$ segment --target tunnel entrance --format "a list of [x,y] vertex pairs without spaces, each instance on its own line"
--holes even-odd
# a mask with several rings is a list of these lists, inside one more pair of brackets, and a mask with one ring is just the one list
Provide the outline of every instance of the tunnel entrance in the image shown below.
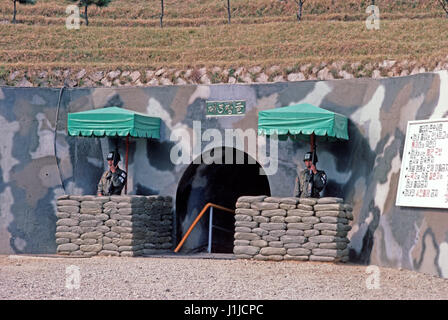
[[[233,148],[221,147],[219,151],[216,147],[210,154],[214,157],[222,158],[221,164],[214,163],[210,164],[195,164],[195,160],[185,171],[179,183],[176,194],[176,212],[177,237],[176,245],[181,240],[194,220],[206,204],[210,202],[234,210],[236,201],[241,195],[271,195],[267,176],[259,174],[261,166],[252,158],[248,154]],[[213,213],[213,219],[212,238],[211,253],[233,253],[233,248],[235,219],[233,214],[214,208]],[[209,213],[207,212],[196,226],[181,248],[180,252],[187,253],[206,252],[208,247],[209,225]],[[233,156],[232,164],[225,164],[225,155],[226,151]],[[237,164],[237,159],[244,159],[243,164]]]

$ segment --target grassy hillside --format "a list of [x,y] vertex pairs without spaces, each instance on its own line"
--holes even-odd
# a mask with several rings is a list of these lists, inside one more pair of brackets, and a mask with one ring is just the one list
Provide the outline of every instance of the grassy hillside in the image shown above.
[[416,61],[420,65],[431,67],[448,57],[448,20],[436,1],[428,0],[403,1],[377,0],[381,13],[381,27],[380,31],[366,30],[365,21],[368,15],[365,11],[371,0],[307,0],[304,9],[304,19],[299,25],[295,20],[295,5],[293,1],[267,0],[232,0],[233,19],[231,25],[226,25],[225,0],[165,0],[165,28],[159,28],[160,0],[115,0],[107,9],[89,8],[90,27],[81,26],[80,30],[66,30],[65,25],[67,2],[60,0],[38,0],[38,4],[31,6],[18,5],[18,25],[8,24],[12,16],[12,6],[10,1],[1,1],[0,6],[0,64],[1,70],[31,69],[36,70],[69,67],[76,70],[83,68],[88,70],[138,69],[168,67],[180,68],[210,66],[233,67],[255,65],[265,67],[276,65],[293,68],[303,64],[335,61],[373,63],[387,59]]
[[[89,12],[94,20],[94,24],[106,24],[118,19],[121,24],[125,20],[154,20],[158,21],[160,13],[160,0],[113,0],[109,7],[103,8],[89,7]],[[212,20],[225,21],[226,17],[225,0],[165,0],[165,17],[167,21],[176,20],[180,24],[183,20],[190,25],[192,19],[198,24],[207,24]],[[371,0],[306,0],[304,7],[304,20],[322,20],[335,19],[350,20],[359,19],[364,20],[366,16],[365,11]],[[297,6],[293,0],[231,0],[232,17],[236,19],[251,18],[261,18],[259,22],[262,23],[264,18],[270,19],[275,18],[294,20]],[[443,17],[443,12],[436,0],[376,0],[383,18],[416,17]],[[39,0],[35,6],[19,6],[18,19],[27,23],[42,24],[47,24],[60,18],[66,18],[65,9],[69,2],[62,0]],[[0,5],[1,18],[6,19],[11,19],[13,9],[10,1],[2,1]]]

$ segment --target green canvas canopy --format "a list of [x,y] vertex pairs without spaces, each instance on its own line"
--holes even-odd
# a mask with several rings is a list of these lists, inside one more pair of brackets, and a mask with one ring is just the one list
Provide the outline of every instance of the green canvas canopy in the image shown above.
[[290,137],[294,139],[299,139],[310,138],[310,150],[313,154],[313,164],[316,153],[316,139],[333,141],[341,139],[348,140],[348,119],[344,116],[306,103],[261,111],[259,112],[258,127],[258,135],[268,135],[277,134],[280,140],[284,140]]
[[261,111],[259,112],[258,127],[258,135],[270,135],[276,133],[280,136],[289,134],[294,136],[299,135],[311,136],[313,134],[321,137],[348,140],[348,122],[345,116],[306,103]]
[[[153,138],[160,139],[160,129],[161,119],[156,117],[151,117],[144,114],[117,107],[104,108],[74,113],[68,113],[67,128],[69,136],[96,137],[126,137],[126,150],[125,161],[126,173],[128,171],[129,136],[140,138]],[[124,192],[127,193],[127,181]]]
[[111,136],[119,136],[123,137],[128,136],[144,138],[153,138],[160,139],[160,129],[161,119],[156,117],[152,117],[133,111],[117,107],[104,108],[68,114],[68,134],[72,136],[98,137]]

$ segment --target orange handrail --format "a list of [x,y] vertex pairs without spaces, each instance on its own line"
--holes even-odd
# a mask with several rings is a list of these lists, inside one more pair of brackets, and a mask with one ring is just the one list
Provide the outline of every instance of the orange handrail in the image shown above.
[[209,207],[213,207],[225,211],[232,213],[234,213],[234,210],[211,203],[207,203],[203,208],[199,214],[191,225],[186,233],[174,251],[176,253],[178,252],[192,231],[196,225],[205,213]]

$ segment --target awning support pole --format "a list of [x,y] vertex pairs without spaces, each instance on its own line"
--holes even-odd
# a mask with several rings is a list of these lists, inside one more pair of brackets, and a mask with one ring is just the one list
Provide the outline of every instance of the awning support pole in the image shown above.
[[[128,162],[129,144],[129,135],[127,135],[126,138],[126,146],[125,163],[125,169],[127,176],[129,176],[128,167]],[[128,178],[126,178],[125,190],[125,194],[127,194],[127,184]]]
[[312,163],[315,164],[316,149],[315,140],[315,135],[314,131],[311,135],[310,139],[311,145],[312,159]]
[[312,133],[310,138],[311,150],[309,151],[314,152],[315,148],[315,135],[316,134]]

